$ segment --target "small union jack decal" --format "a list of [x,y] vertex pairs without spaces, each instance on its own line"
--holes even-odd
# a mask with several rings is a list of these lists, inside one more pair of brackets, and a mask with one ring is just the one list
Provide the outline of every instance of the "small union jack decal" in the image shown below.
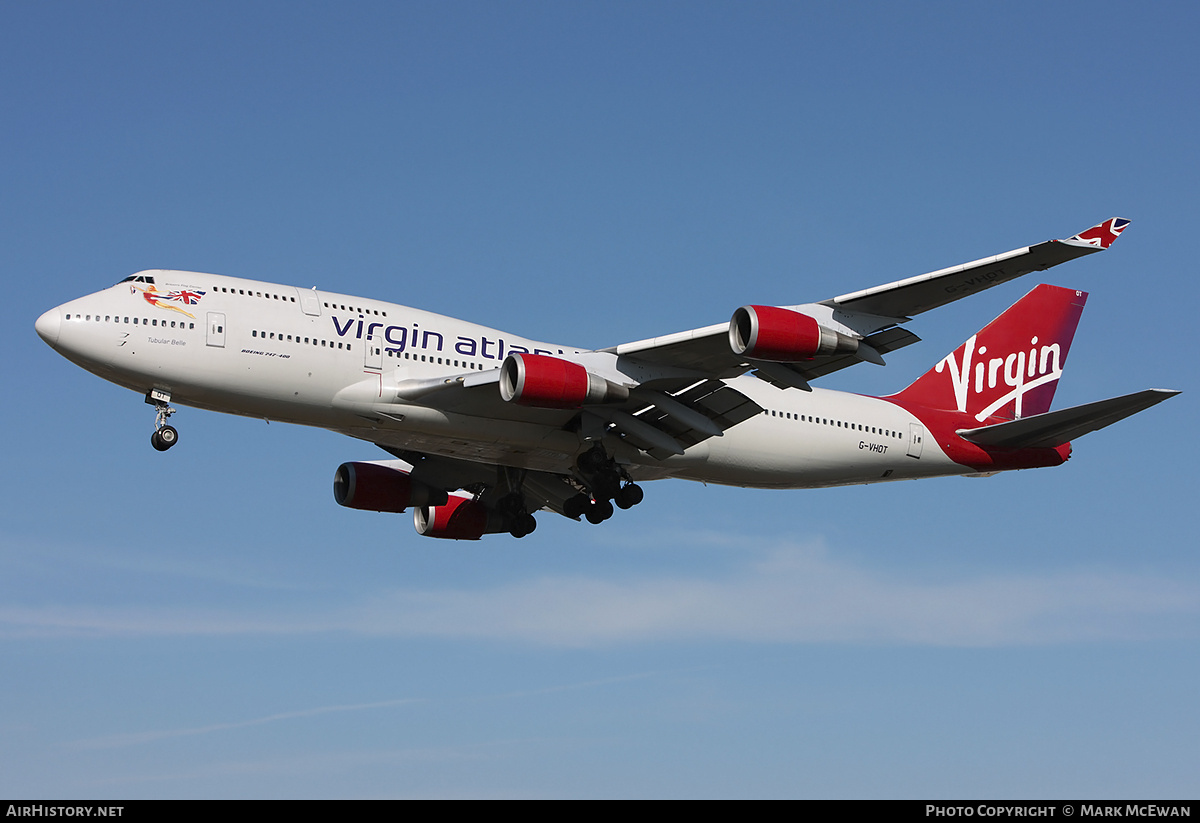
[[185,291],[172,291],[163,299],[181,302],[186,305],[194,305],[198,303],[203,296],[205,292],[183,290]]
[[191,306],[199,303],[206,292],[189,290],[173,291],[166,293],[160,293],[153,284],[145,289],[130,284],[131,294],[140,292],[145,300],[154,307],[172,310],[193,318],[194,315],[177,306],[168,304],[173,302]]
[[1074,236],[1070,240],[1105,249],[1109,247],[1127,226],[1132,221],[1122,218],[1114,217],[1098,225],[1088,229]]

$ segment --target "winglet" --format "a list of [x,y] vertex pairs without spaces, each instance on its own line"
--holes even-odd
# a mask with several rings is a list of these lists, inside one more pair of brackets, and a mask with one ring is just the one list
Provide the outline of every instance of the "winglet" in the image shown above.
[[1123,218],[1113,217],[1070,238],[1068,242],[1074,242],[1103,249],[1107,249],[1118,237],[1131,221]]

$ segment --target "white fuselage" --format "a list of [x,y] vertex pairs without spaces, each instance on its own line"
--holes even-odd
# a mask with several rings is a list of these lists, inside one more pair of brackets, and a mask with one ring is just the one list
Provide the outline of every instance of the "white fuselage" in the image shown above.
[[[216,275],[155,270],[53,309],[38,320],[38,333],[68,359],[110,381],[142,393],[168,391],[172,403],[331,429],[387,447],[559,473],[568,472],[582,445],[578,433],[562,429],[563,413],[471,400],[471,393],[498,391],[493,382],[460,391],[464,399],[423,404],[418,392],[410,400],[395,400],[395,389],[453,375],[486,376],[514,352],[542,353],[586,363],[619,379],[623,372],[615,356],[530,340],[464,321],[381,301]],[[619,457],[636,479],[675,477],[740,486],[776,488],[818,487],[973,472],[949,459],[913,414],[887,400],[828,390],[781,389],[747,374],[725,381],[765,410],[683,453],[657,460],[631,447]]]

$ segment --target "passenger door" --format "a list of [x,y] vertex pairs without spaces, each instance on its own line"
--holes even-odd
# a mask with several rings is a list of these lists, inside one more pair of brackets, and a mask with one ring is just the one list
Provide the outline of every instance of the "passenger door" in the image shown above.
[[225,347],[225,314],[220,312],[207,312],[207,332],[206,345],[212,347]]

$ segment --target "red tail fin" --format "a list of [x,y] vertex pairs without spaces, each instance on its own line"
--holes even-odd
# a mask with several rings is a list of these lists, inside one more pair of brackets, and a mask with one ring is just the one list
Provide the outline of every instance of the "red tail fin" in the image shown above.
[[1084,292],[1047,285],[1039,285],[905,389],[893,398],[934,409],[955,410],[971,414],[979,422],[1014,419],[1048,411],[1072,342],[1087,296]]

